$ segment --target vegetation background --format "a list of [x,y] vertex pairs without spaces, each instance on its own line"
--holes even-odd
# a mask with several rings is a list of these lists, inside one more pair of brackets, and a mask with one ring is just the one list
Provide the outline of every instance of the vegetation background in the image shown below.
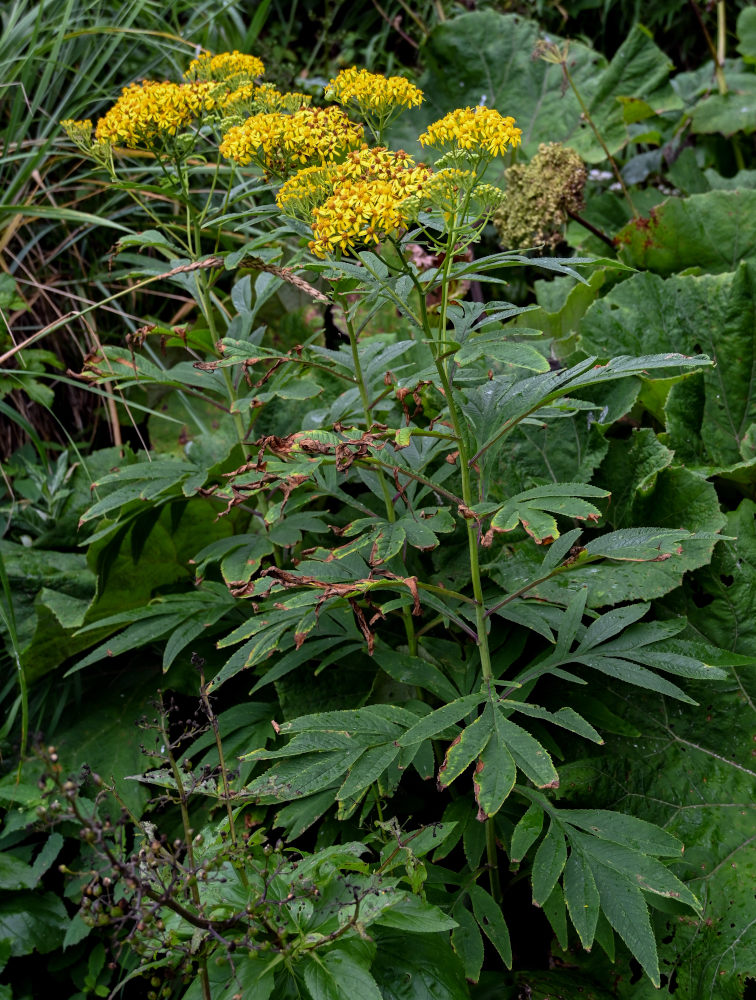
[[[106,2],[9,0],[0,11],[0,451],[3,475],[0,618],[3,646],[0,806],[0,997],[232,997],[535,998],[614,997],[747,998],[756,996],[755,660],[756,656],[756,409],[752,388],[756,341],[756,11],[744,2],[639,4],[622,0],[450,3]],[[436,787],[449,743],[475,726],[477,681],[467,526],[442,495],[459,496],[458,471],[420,438],[446,416],[418,354],[396,393],[384,382],[409,334],[407,315],[377,294],[360,347],[370,405],[361,417],[356,386],[344,393],[350,315],[295,287],[274,269],[295,263],[311,284],[351,294],[350,275],[305,264],[303,234],[275,221],[274,186],[243,175],[201,232],[196,259],[220,252],[225,266],[205,289],[173,268],[181,193],[152,175],[150,157],[130,157],[113,184],[66,139],[59,120],[99,117],[131,80],[178,79],[199,50],[258,54],[276,87],[316,94],[342,68],[354,65],[415,80],[427,101],[393,126],[389,144],[423,158],[416,135],[451,109],[484,103],[516,118],[524,133],[517,166],[533,164],[542,143],[565,143],[585,162],[584,203],[553,206],[554,175],[527,174],[520,214],[533,246],[547,206],[553,265],[535,249],[505,261],[498,244],[514,221],[515,174],[486,176],[512,193],[497,224],[485,228],[475,262],[453,262],[458,375],[472,394],[478,367],[547,379],[512,425],[491,475],[490,520],[516,498],[514,528],[479,553],[487,600],[507,605],[490,627],[497,676],[527,684],[517,696],[529,705],[532,664],[555,666],[520,722],[560,779],[518,760],[522,790],[489,814],[474,793],[475,746]],[[373,452],[356,453],[349,469],[284,505],[272,491],[218,519],[243,479],[230,476],[259,455],[250,442],[351,422],[369,432],[373,416],[402,445],[386,466],[398,497],[425,468],[433,488],[414,482],[409,501],[432,509],[419,526],[360,533],[328,586],[365,579],[375,544],[396,576],[424,581],[420,655],[405,631],[415,603],[407,589],[330,593],[326,611],[273,588],[263,630],[242,587],[271,570],[317,574],[317,547],[343,545],[358,515],[383,517]],[[263,382],[210,392],[191,364],[218,365],[212,322],[265,361]],[[690,371],[628,363],[622,381],[580,387],[576,371],[586,358],[656,357],[688,355]],[[353,726],[372,735],[362,758],[350,758],[319,733]],[[603,621],[600,643],[661,643],[644,661],[616,644],[597,665],[584,661]],[[466,341],[463,305],[486,303],[489,341]],[[233,422],[255,397],[254,430],[240,441]],[[475,427],[486,439],[508,404],[501,397]],[[305,343],[325,373],[290,363]],[[635,531],[629,560],[608,544]],[[571,545],[587,547],[592,563],[573,567]],[[324,726],[314,713],[364,711]],[[567,482],[573,507],[543,490]],[[583,858],[613,886],[576,873]],[[551,522],[563,532],[551,547],[540,545]],[[200,164],[194,175],[202,195],[210,183]],[[398,744],[424,748],[396,762]],[[522,352],[496,354],[503,337]]]

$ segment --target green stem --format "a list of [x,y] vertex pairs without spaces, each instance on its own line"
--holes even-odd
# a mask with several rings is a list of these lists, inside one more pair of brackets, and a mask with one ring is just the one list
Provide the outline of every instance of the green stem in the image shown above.
[[[201,217],[192,211],[192,207],[187,174],[182,164],[176,163],[177,171],[180,181],[185,206],[187,243],[190,249],[191,258],[194,263],[201,258]],[[206,322],[213,342],[217,343],[219,338],[209,291],[211,285],[205,272],[199,271],[195,273],[198,305]],[[238,442],[244,448],[246,437],[246,430],[241,414],[233,411],[232,418]],[[221,368],[230,407],[234,404],[236,393],[230,370],[226,368]]]
[[397,471],[408,478],[421,483],[425,485],[435,492],[458,505],[464,501],[461,498],[441,487],[432,480],[412,472],[406,468],[392,465],[373,456],[367,456],[357,461],[361,463],[377,466],[393,472]]
[[718,0],[717,5],[717,39],[716,62],[716,74],[719,90],[722,95],[726,94],[728,89],[724,73],[724,66],[726,51],[726,7],[725,0]]
[[[444,352],[446,341],[446,325],[449,297],[449,279],[456,243],[457,215],[450,223],[442,276],[442,296],[435,363],[445,394],[451,422],[458,442],[463,501],[466,507],[471,507],[475,501],[470,473],[471,467],[466,430],[462,417],[457,407],[452,381],[449,376],[447,359],[440,357]],[[493,692],[494,675],[491,661],[479,560],[478,525],[475,520],[467,519],[466,524],[470,570],[475,606],[476,631],[483,681],[489,692]],[[486,850],[491,894],[495,901],[501,902],[501,894],[494,818],[487,818],[486,823]],[[464,220],[467,202],[461,215]],[[432,332],[429,326],[428,335],[432,340]]]
[[[149,208],[147,202],[142,200],[133,189],[127,188],[127,192],[134,202],[152,221],[160,230],[166,227],[163,220]],[[118,182],[118,177],[115,169],[111,164],[111,168],[107,170],[113,182]],[[173,234],[175,238],[182,248],[188,252],[190,248],[177,234]],[[164,173],[166,173],[160,157],[156,157]]]
[[638,218],[639,214],[633,202],[617,164],[593,120],[589,110],[582,97],[571,75],[566,58],[561,63],[563,73],[578,102],[585,117],[608,160],[625,197],[634,218]]

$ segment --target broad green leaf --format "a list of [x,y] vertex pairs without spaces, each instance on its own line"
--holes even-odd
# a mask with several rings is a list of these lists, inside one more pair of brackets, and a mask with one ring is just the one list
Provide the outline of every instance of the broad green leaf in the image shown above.
[[568,557],[571,550],[583,533],[580,529],[574,529],[562,535],[553,543],[547,549],[540,567],[541,571],[539,575],[545,576],[559,565],[564,559]]
[[62,943],[68,918],[63,902],[56,894],[49,892],[43,894],[31,892],[5,892],[0,903],[0,939],[7,939],[10,943],[12,957],[29,955],[36,951],[43,955],[56,949]]
[[284,830],[287,840],[291,841],[295,840],[318,820],[334,804],[334,795],[330,789],[301,800],[296,800],[280,809],[275,816],[275,825]]
[[364,747],[357,747],[351,750],[343,750],[306,755],[277,763],[270,769],[250,782],[246,789],[249,795],[272,801],[286,801],[314,794],[342,780],[346,773],[363,752]]
[[310,715],[304,715],[281,725],[280,732],[285,734],[311,731],[316,732],[339,731],[352,734],[360,733],[373,734],[390,739],[395,739],[404,727],[413,725],[417,718],[412,712],[400,707],[388,705],[371,705],[361,709],[321,712]]
[[[275,981],[274,970],[269,969],[270,962],[266,955],[251,951],[233,955],[233,963],[221,952],[216,953],[208,964],[208,976],[214,1000],[231,1000],[241,992],[246,1000],[269,1000],[273,992]],[[183,996],[181,1000],[203,1000],[201,977],[195,977],[190,987]]]
[[533,903],[537,906],[542,906],[550,895],[564,868],[567,858],[567,852],[563,830],[551,819],[546,835],[539,845],[533,860],[532,879]]
[[381,912],[376,922],[382,926],[402,930],[413,933],[429,933],[453,929],[456,925],[456,921],[447,915],[438,907],[423,900],[418,896],[407,893],[401,901],[387,910]]
[[559,784],[558,774],[546,749],[527,731],[504,716],[501,711],[496,713],[496,732],[498,741],[507,748],[518,767],[538,788],[556,788]]
[[469,867],[474,870],[480,867],[486,847],[486,825],[476,817],[472,820],[472,814],[469,822],[465,825],[462,836],[464,853]]
[[[530,423],[521,423],[507,439],[507,445],[493,461],[495,470],[491,483],[491,500],[503,500],[546,481],[568,482],[572,480],[588,482],[607,451],[608,445],[598,421],[605,409],[601,402],[590,410],[577,409],[556,414],[551,418],[539,413],[539,418]],[[634,380],[628,380],[617,384],[624,387]],[[612,394],[609,388],[604,395]]]
[[747,63],[756,64],[756,11],[751,7],[745,7],[738,14],[736,29],[738,40],[738,51]]
[[632,954],[640,964],[655,986],[661,985],[656,944],[643,894],[631,879],[592,859],[589,863],[599,893],[601,906],[609,922],[625,943]]
[[563,891],[561,886],[558,882],[554,886],[549,896],[543,903],[542,910],[553,930],[560,947],[565,950],[569,947],[568,934],[567,914]]
[[[106,781],[115,780],[118,793],[132,813],[139,816],[147,798],[146,791],[134,782],[125,780],[128,776],[145,771],[152,764],[139,748],[145,739],[137,724],[150,709],[155,693],[155,675],[153,670],[137,670],[133,668],[128,674],[114,677],[104,673],[95,691],[91,689],[86,698],[86,710],[68,719],[68,724],[56,731],[55,744],[61,758],[73,772],[86,764]],[[113,733],[118,733],[118,739],[113,739]]]
[[654,824],[629,814],[601,809],[560,809],[559,815],[565,822],[584,830],[596,837],[622,845],[632,850],[648,854],[673,858],[681,858],[683,846],[677,837]]
[[476,920],[472,913],[463,906],[459,905],[452,911],[458,926],[452,931],[451,938],[452,947],[463,965],[465,977],[469,982],[477,983],[479,978],[484,958],[484,943]]
[[22,860],[9,852],[0,852],[0,888],[4,891],[30,889],[35,886],[38,879],[32,867]]
[[450,702],[459,697],[459,693],[438,667],[424,659],[394,650],[377,643],[373,658],[391,678],[402,683],[423,688],[442,700]]
[[404,526],[401,522],[390,523],[386,522],[379,529],[374,529],[370,534],[370,541],[372,546],[369,558],[371,565],[379,565],[389,560],[399,552],[404,544],[407,537]]
[[173,257],[181,257],[181,250],[171,242],[166,235],[155,229],[149,229],[138,233],[130,234],[119,238],[116,246],[118,251],[131,247],[143,248],[152,247],[163,249],[170,252]]
[[635,885],[642,890],[677,900],[689,906],[695,911],[700,912],[701,904],[691,892],[660,862],[655,859],[621,845],[597,838],[593,838],[581,833],[573,832],[569,836],[582,852],[589,864],[599,861],[601,864],[633,879]]
[[[663,506],[656,508],[656,517],[672,519],[684,510],[684,498],[688,498],[692,506],[685,512],[703,523],[705,529],[693,532],[674,528],[624,528],[598,536],[585,544],[584,550],[568,568],[551,579],[534,585],[529,591],[529,597],[564,605],[577,590],[588,588],[587,607],[598,608],[662,596],[679,586],[686,571],[707,563],[723,522],[715,492],[709,483],[684,469],[674,469],[659,496],[674,498],[680,485],[681,502],[665,511]],[[509,559],[486,565],[486,571],[505,591],[510,593],[539,578],[540,552],[528,543],[518,543]],[[603,561],[586,560],[586,555]]]
[[[611,344],[624,350],[651,351],[674,349],[689,353],[701,350],[716,360],[718,366],[674,385],[669,392],[663,417],[669,426],[666,442],[687,466],[719,469],[755,458],[744,440],[750,426],[756,422],[756,406],[750,393],[754,325],[756,321],[756,263],[733,263],[734,273],[672,276],[665,280],[651,273],[638,274],[613,289],[606,298],[592,306],[581,324],[581,342],[588,351],[603,351]],[[647,495],[665,462],[664,451],[647,430],[640,432],[631,445],[613,442],[602,481],[616,494],[620,507],[613,521],[618,527],[627,521],[629,502]]]
[[[162,509],[158,517],[150,511],[146,519],[138,518],[121,533],[90,547],[88,559],[93,567],[102,566],[98,582],[98,593],[87,612],[84,624],[110,618],[114,612],[147,605],[156,590],[176,589],[175,584],[180,581],[189,586],[193,577],[188,561],[196,550],[197,535],[212,537],[227,533],[231,526],[214,526],[213,513],[205,501],[197,500]],[[88,640],[101,637],[95,633],[81,633]],[[132,619],[137,620],[140,616],[135,612]]]
[[508,746],[500,724],[502,717],[500,712],[495,712],[494,730],[476,765],[473,780],[475,798],[479,808],[478,819],[482,820],[496,814],[510,793],[516,780],[516,759]]
[[87,645],[87,640],[76,640],[72,637],[95,593],[96,579],[82,554],[34,549],[3,539],[0,543],[0,556],[9,582],[25,675],[30,682],[50,671]]
[[599,895],[592,872],[580,851],[572,849],[566,863],[563,876],[564,897],[570,917],[584,948],[590,949],[593,943],[599,914]]
[[756,112],[756,74],[740,74],[741,79],[734,88],[723,94],[714,94],[696,104],[691,113],[691,132],[699,134],[707,134],[718,133],[728,137],[742,131],[747,135],[754,130],[754,116]]
[[[458,824],[454,822],[441,822],[422,828],[417,831],[408,831],[402,836],[402,840],[415,857],[423,856],[432,850],[437,850],[450,837],[457,831]],[[389,845],[392,851],[394,845]],[[386,852],[386,847],[382,855]]]
[[398,744],[403,747],[418,743],[435,736],[452,725],[471,712],[483,699],[483,695],[474,694],[466,696],[436,710],[418,722],[405,732],[398,740]]
[[634,504],[654,490],[659,475],[672,464],[675,453],[664,445],[649,427],[635,430],[629,439],[611,441],[599,469],[597,478],[612,492],[611,510],[607,510],[607,518],[615,528],[623,528],[637,524],[634,514]]
[[725,531],[731,539],[723,542],[715,549],[711,565],[696,574],[696,584],[703,590],[704,602],[699,608],[689,595],[685,611],[700,635],[721,647],[756,657],[756,590],[753,585],[756,578],[756,504],[750,499],[743,499],[735,510],[728,513]]
[[756,219],[756,191],[743,190],[723,191],[695,194],[685,198],[673,197],[668,199],[647,219],[633,220],[617,236],[621,259],[635,267],[665,276],[692,267],[711,273],[734,271],[741,260],[756,257],[756,239],[754,223]]
[[367,750],[351,768],[347,777],[336,796],[340,800],[344,800],[355,796],[373,783],[394,760],[401,751],[392,743],[386,746],[378,746]]
[[565,611],[559,631],[553,654],[555,658],[562,660],[568,658],[572,645],[580,631],[588,594],[587,588],[582,588],[572,596]]
[[538,706],[525,703],[514,702],[508,698],[505,704],[515,707],[515,711],[533,718],[537,718],[551,723],[599,744],[603,744],[604,740],[592,725],[573,709],[566,707],[561,708],[554,712],[550,712]]
[[[393,130],[394,138],[405,147],[431,122],[457,107],[476,106],[484,94],[490,104],[507,97],[499,111],[517,118],[524,131],[524,141],[536,149],[538,142],[570,138],[579,128],[580,108],[571,91],[562,92],[559,68],[531,58],[539,34],[536,22],[487,10],[463,15],[437,25],[433,30],[424,48],[426,73],[420,82],[429,104],[402,119],[401,127]],[[606,65],[605,60],[586,46],[577,43],[569,50],[574,61],[573,74],[581,88],[587,88],[589,100],[595,89],[596,63],[601,69]],[[478,57],[472,66],[469,61],[469,51],[475,51]]]
[[315,752],[326,752],[340,750],[350,750],[356,747],[362,748],[363,751],[377,742],[375,738],[361,734],[354,735],[344,732],[305,732],[294,737],[289,743],[282,747],[270,749],[258,748],[246,754],[245,758],[253,761],[268,760],[273,760],[309,754]]
[[511,498],[492,518],[491,525],[495,530],[506,532],[513,530],[520,523],[537,543],[550,542],[559,536],[556,519],[547,515],[555,514],[578,519],[599,520],[600,514],[599,509],[582,497],[604,498],[608,495],[606,491],[580,483],[560,483],[551,485],[533,488]]
[[585,664],[593,669],[632,685],[661,693],[690,704],[697,703],[676,685],[628,659],[623,659],[616,657],[600,655],[594,651],[584,655],[575,654],[571,658],[573,662]]
[[294,648],[277,659],[275,665],[268,669],[249,692],[253,694],[262,688],[279,680],[296,669],[309,660],[318,658],[322,666],[327,665],[329,658],[328,654],[337,659],[351,654],[363,648],[362,643],[347,643],[338,649],[338,655],[334,653],[334,638],[330,637],[321,639],[312,639],[298,649]]
[[447,786],[457,777],[481,754],[488,742],[494,729],[494,710],[489,702],[480,716],[457,736],[448,748],[438,774],[439,785]]
[[235,604],[227,589],[217,584],[209,583],[202,588],[183,595],[168,595],[141,609],[92,621],[76,634],[77,638],[89,632],[96,633],[120,624],[127,624],[126,628],[97,647],[69,670],[68,674],[78,671],[93,663],[148,644],[168,636],[163,655],[163,671],[167,671],[180,652],[196,638],[211,629]]
[[589,626],[580,642],[577,651],[583,652],[603,643],[641,618],[648,612],[650,605],[646,603],[640,603],[605,612]]
[[58,856],[64,845],[64,837],[56,831],[49,834],[45,843],[36,856],[33,863],[32,868],[35,878],[38,881],[49,869]]
[[475,361],[484,360],[486,367],[502,364],[537,372],[544,372],[549,370],[548,360],[543,353],[529,345],[506,340],[506,331],[502,330],[470,336],[454,356],[455,362],[462,367],[472,365]]
[[203,576],[207,566],[216,561],[220,562],[222,576],[226,584],[237,583],[246,583],[259,568],[262,559],[273,551],[273,545],[264,534],[241,534],[217,540],[204,547],[193,559],[198,576]]
[[450,946],[448,934],[426,935],[419,939],[413,935],[386,928],[378,927],[373,935],[377,945],[377,953],[371,971],[378,983],[384,1000],[427,1000],[431,997],[435,1000],[469,1000],[469,994],[462,965]]
[[[547,408],[547,413],[553,413],[555,406],[568,407],[563,397],[579,395],[581,391],[632,376],[649,378],[652,371],[666,377],[679,377],[687,370],[694,370],[711,365],[711,361],[703,355],[691,357],[672,352],[634,357],[616,354],[614,350],[608,352],[609,360],[604,361],[597,356],[589,357],[568,368],[516,380],[510,377],[495,376],[483,386],[467,390],[462,408],[473,428],[479,447],[472,459],[476,461],[488,453],[487,461],[494,457],[503,437],[541,408]],[[568,408],[574,410],[574,404]]]
[[500,906],[494,900],[489,893],[477,885],[472,885],[469,891],[475,917],[479,925],[495,948],[505,966],[510,969],[512,965],[512,951],[508,928]]
[[[562,786],[581,803],[588,793],[597,805],[625,809],[631,802],[634,814],[655,823],[684,844],[686,849],[672,870],[704,904],[700,919],[677,912],[656,912],[654,922],[663,968],[676,967],[678,991],[707,1000],[741,1000],[747,980],[756,970],[756,950],[751,932],[753,920],[753,892],[749,872],[756,870],[756,847],[753,836],[756,813],[752,793],[756,773],[752,757],[756,696],[752,667],[732,666],[730,681],[692,686],[702,708],[677,712],[672,702],[641,692],[622,704],[624,717],[643,733],[629,738],[615,737],[600,759],[565,765]],[[706,586],[700,593],[714,599],[696,612],[696,629],[715,641],[731,642],[740,652],[756,651],[754,596],[756,537],[753,502],[746,500],[730,517],[728,529],[739,540],[722,544],[715,554],[715,565],[700,574]],[[628,832],[628,846],[651,849],[642,830],[636,845]],[[652,851],[662,854],[658,841]]]
[[[673,642],[663,641],[649,648],[643,647],[634,649],[630,655],[626,649],[620,648],[618,640],[604,645],[602,651],[631,658],[637,662],[682,677],[710,680],[724,680],[727,676],[727,672],[702,662],[698,658],[682,654],[677,651]],[[628,643],[632,642],[633,629],[629,629],[630,635],[622,638]]]
[[596,926],[595,939],[608,957],[610,962],[614,963],[616,956],[616,942],[614,933],[612,927],[603,911],[599,910],[598,920]]
[[313,1000],[353,1000],[358,997],[368,1000],[381,1000],[381,993],[373,977],[367,968],[357,962],[351,953],[337,946],[327,950],[310,951],[304,965],[304,979]]
[[[542,331],[552,341],[569,341],[577,331],[579,321],[592,303],[598,296],[609,278],[614,276],[612,269],[595,269],[585,282],[576,282],[569,287],[569,282],[539,280],[534,284],[538,306],[522,318],[518,317],[511,322],[516,328],[522,323],[530,327],[535,327]],[[559,345],[560,356],[564,345]]]
[[512,833],[510,851],[510,858],[513,863],[518,863],[523,859],[527,852],[540,835],[543,825],[544,811],[533,802],[517,823]]

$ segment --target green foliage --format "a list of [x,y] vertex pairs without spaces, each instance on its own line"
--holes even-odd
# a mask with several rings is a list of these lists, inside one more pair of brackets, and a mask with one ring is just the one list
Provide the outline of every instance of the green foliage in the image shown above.
[[[526,18],[488,8],[447,18],[443,4],[424,5],[402,29],[405,45],[419,44],[425,103],[391,127],[391,143],[418,150],[417,134],[451,109],[481,104],[517,118],[532,170],[539,142],[567,142],[591,168],[583,206],[571,201],[559,257],[492,247],[491,217],[508,206],[481,178],[506,181],[502,163],[483,147],[452,148],[435,167],[464,167],[455,202],[415,199],[378,243],[351,235],[325,259],[308,252],[312,227],[272,203],[280,178],[217,154],[228,121],[213,111],[196,132],[144,149],[96,150],[92,170],[65,180],[76,199],[35,203],[34,249],[55,226],[118,228],[112,273],[79,274],[82,322],[100,300],[130,335],[106,331],[89,347],[78,378],[124,444],[103,448],[70,429],[64,447],[48,449],[19,399],[55,411],[59,357],[37,344],[72,318],[41,319],[2,377],[3,411],[30,439],[5,462],[4,538],[0,542],[0,628],[7,648],[0,798],[6,817],[0,837],[0,996],[33,995],[42,975],[23,964],[35,952],[53,957],[50,974],[80,997],[116,995],[215,1000],[309,1000],[683,995],[740,1000],[756,971],[753,937],[752,771],[756,427],[750,389],[754,348],[753,172],[746,160],[755,82],[752,11],[741,10],[736,29],[739,56],[720,65],[677,72],[659,37],[635,23],[606,57],[596,37],[570,43]],[[205,6],[176,10],[167,24],[150,4],[128,4],[106,30],[70,0],[63,20],[21,3],[2,16],[25,42],[16,68],[22,82],[45,55],[28,107],[40,110],[55,60],[79,68],[61,106],[36,119],[14,97],[2,125],[19,130],[4,218],[11,246],[34,171],[57,177],[50,150],[81,172],[49,122],[87,113],[137,75],[179,76],[190,54],[185,39],[261,52],[285,89],[302,67],[289,47],[311,23],[323,31],[296,86],[322,92],[306,83],[325,39],[342,39],[344,60],[365,42],[346,7],[295,3],[288,19],[264,2],[247,25],[233,4],[214,25]],[[0,308],[29,320],[21,261],[0,282]],[[366,51],[367,66],[398,24],[392,4]],[[90,228],[74,236],[92,269],[104,254]],[[123,31],[138,32],[144,51],[122,45]],[[573,25],[591,4],[569,5]]]

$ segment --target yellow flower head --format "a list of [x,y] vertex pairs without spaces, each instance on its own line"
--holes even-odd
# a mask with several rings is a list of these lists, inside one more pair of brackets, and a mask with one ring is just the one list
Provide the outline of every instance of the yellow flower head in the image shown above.
[[[334,178],[336,183],[348,178],[370,180],[374,179],[389,180],[402,176],[409,170],[416,167],[414,159],[403,150],[391,151],[382,146],[372,147],[362,144],[359,148],[349,152],[335,170]],[[422,171],[428,172],[426,167],[422,167]]]
[[315,238],[309,245],[312,252],[321,258],[339,249],[343,251],[357,243],[378,242],[387,235],[397,230],[405,221],[390,181],[347,180],[329,197],[325,203],[313,212],[313,233]]
[[68,119],[60,121],[60,124],[68,136],[77,146],[88,151],[92,144],[92,133],[93,127],[91,119],[77,120]]
[[312,96],[298,92],[290,92],[282,93],[270,84],[263,84],[257,89],[256,104],[259,111],[266,112],[280,111],[293,114],[311,104]]
[[433,173],[414,198],[412,205],[408,206],[414,218],[419,211],[430,209],[441,212],[445,217],[449,216],[457,210],[473,188],[475,181],[475,176],[472,171],[452,168],[446,168]]
[[310,222],[313,210],[324,202],[333,192],[333,166],[312,166],[300,170],[282,185],[276,197],[276,202],[284,214]]
[[241,125],[232,127],[224,135],[220,148],[222,155],[244,165],[256,161],[267,171],[282,176],[299,167],[337,162],[350,149],[360,144],[362,137],[362,126],[355,124],[338,108],[332,106],[325,108],[303,108],[292,115],[277,113],[266,113],[254,115]]
[[[294,113],[304,107],[308,106],[313,98],[306,94],[295,92],[282,93],[271,84],[257,85],[253,83],[245,83],[220,97],[219,104],[225,117],[236,117],[238,123],[255,114],[261,113],[280,112]],[[236,123],[230,121],[229,126]]]
[[412,157],[402,151],[395,153],[380,147],[374,149],[362,148],[348,154],[344,162],[332,168],[328,177],[333,192],[310,212],[314,238],[309,247],[316,256],[323,257],[337,250],[343,251],[361,243],[377,243],[407,225],[408,217],[404,207],[405,201],[417,192],[430,176],[430,169],[423,165],[416,165]]
[[116,102],[97,123],[95,135],[97,141],[123,144],[129,148],[152,146],[167,136],[173,136],[186,129],[193,120],[215,107],[216,103],[211,84],[202,82],[179,84],[167,82],[144,82],[127,86]]
[[327,99],[333,100],[345,107],[354,107],[366,118],[373,117],[383,119],[405,109],[420,105],[423,100],[423,92],[403,77],[397,76],[388,77],[352,67],[341,71],[325,88],[325,95]]
[[257,85],[253,83],[244,83],[237,87],[233,90],[225,92],[219,101],[219,105],[225,114],[233,114],[248,109],[257,108],[257,95],[261,88]]
[[505,152],[507,148],[520,145],[522,132],[515,125],[515,119],[511,117],[503,117],[494,109],[479,106],[474,108],[457,109],[431,125],[419,137],[419,142],[424,146],[441,147],[454,146],[472,153],[484,153],[495,156]]
[[263,75],[265,71],[264,63],[257,57],[240,53],[236,51],[213,55],[207,51],[191,62],[187,70],[184,74],[184,79],[188,81],[203,81],[226,82],[230,89],[244,82],[249,82]]

